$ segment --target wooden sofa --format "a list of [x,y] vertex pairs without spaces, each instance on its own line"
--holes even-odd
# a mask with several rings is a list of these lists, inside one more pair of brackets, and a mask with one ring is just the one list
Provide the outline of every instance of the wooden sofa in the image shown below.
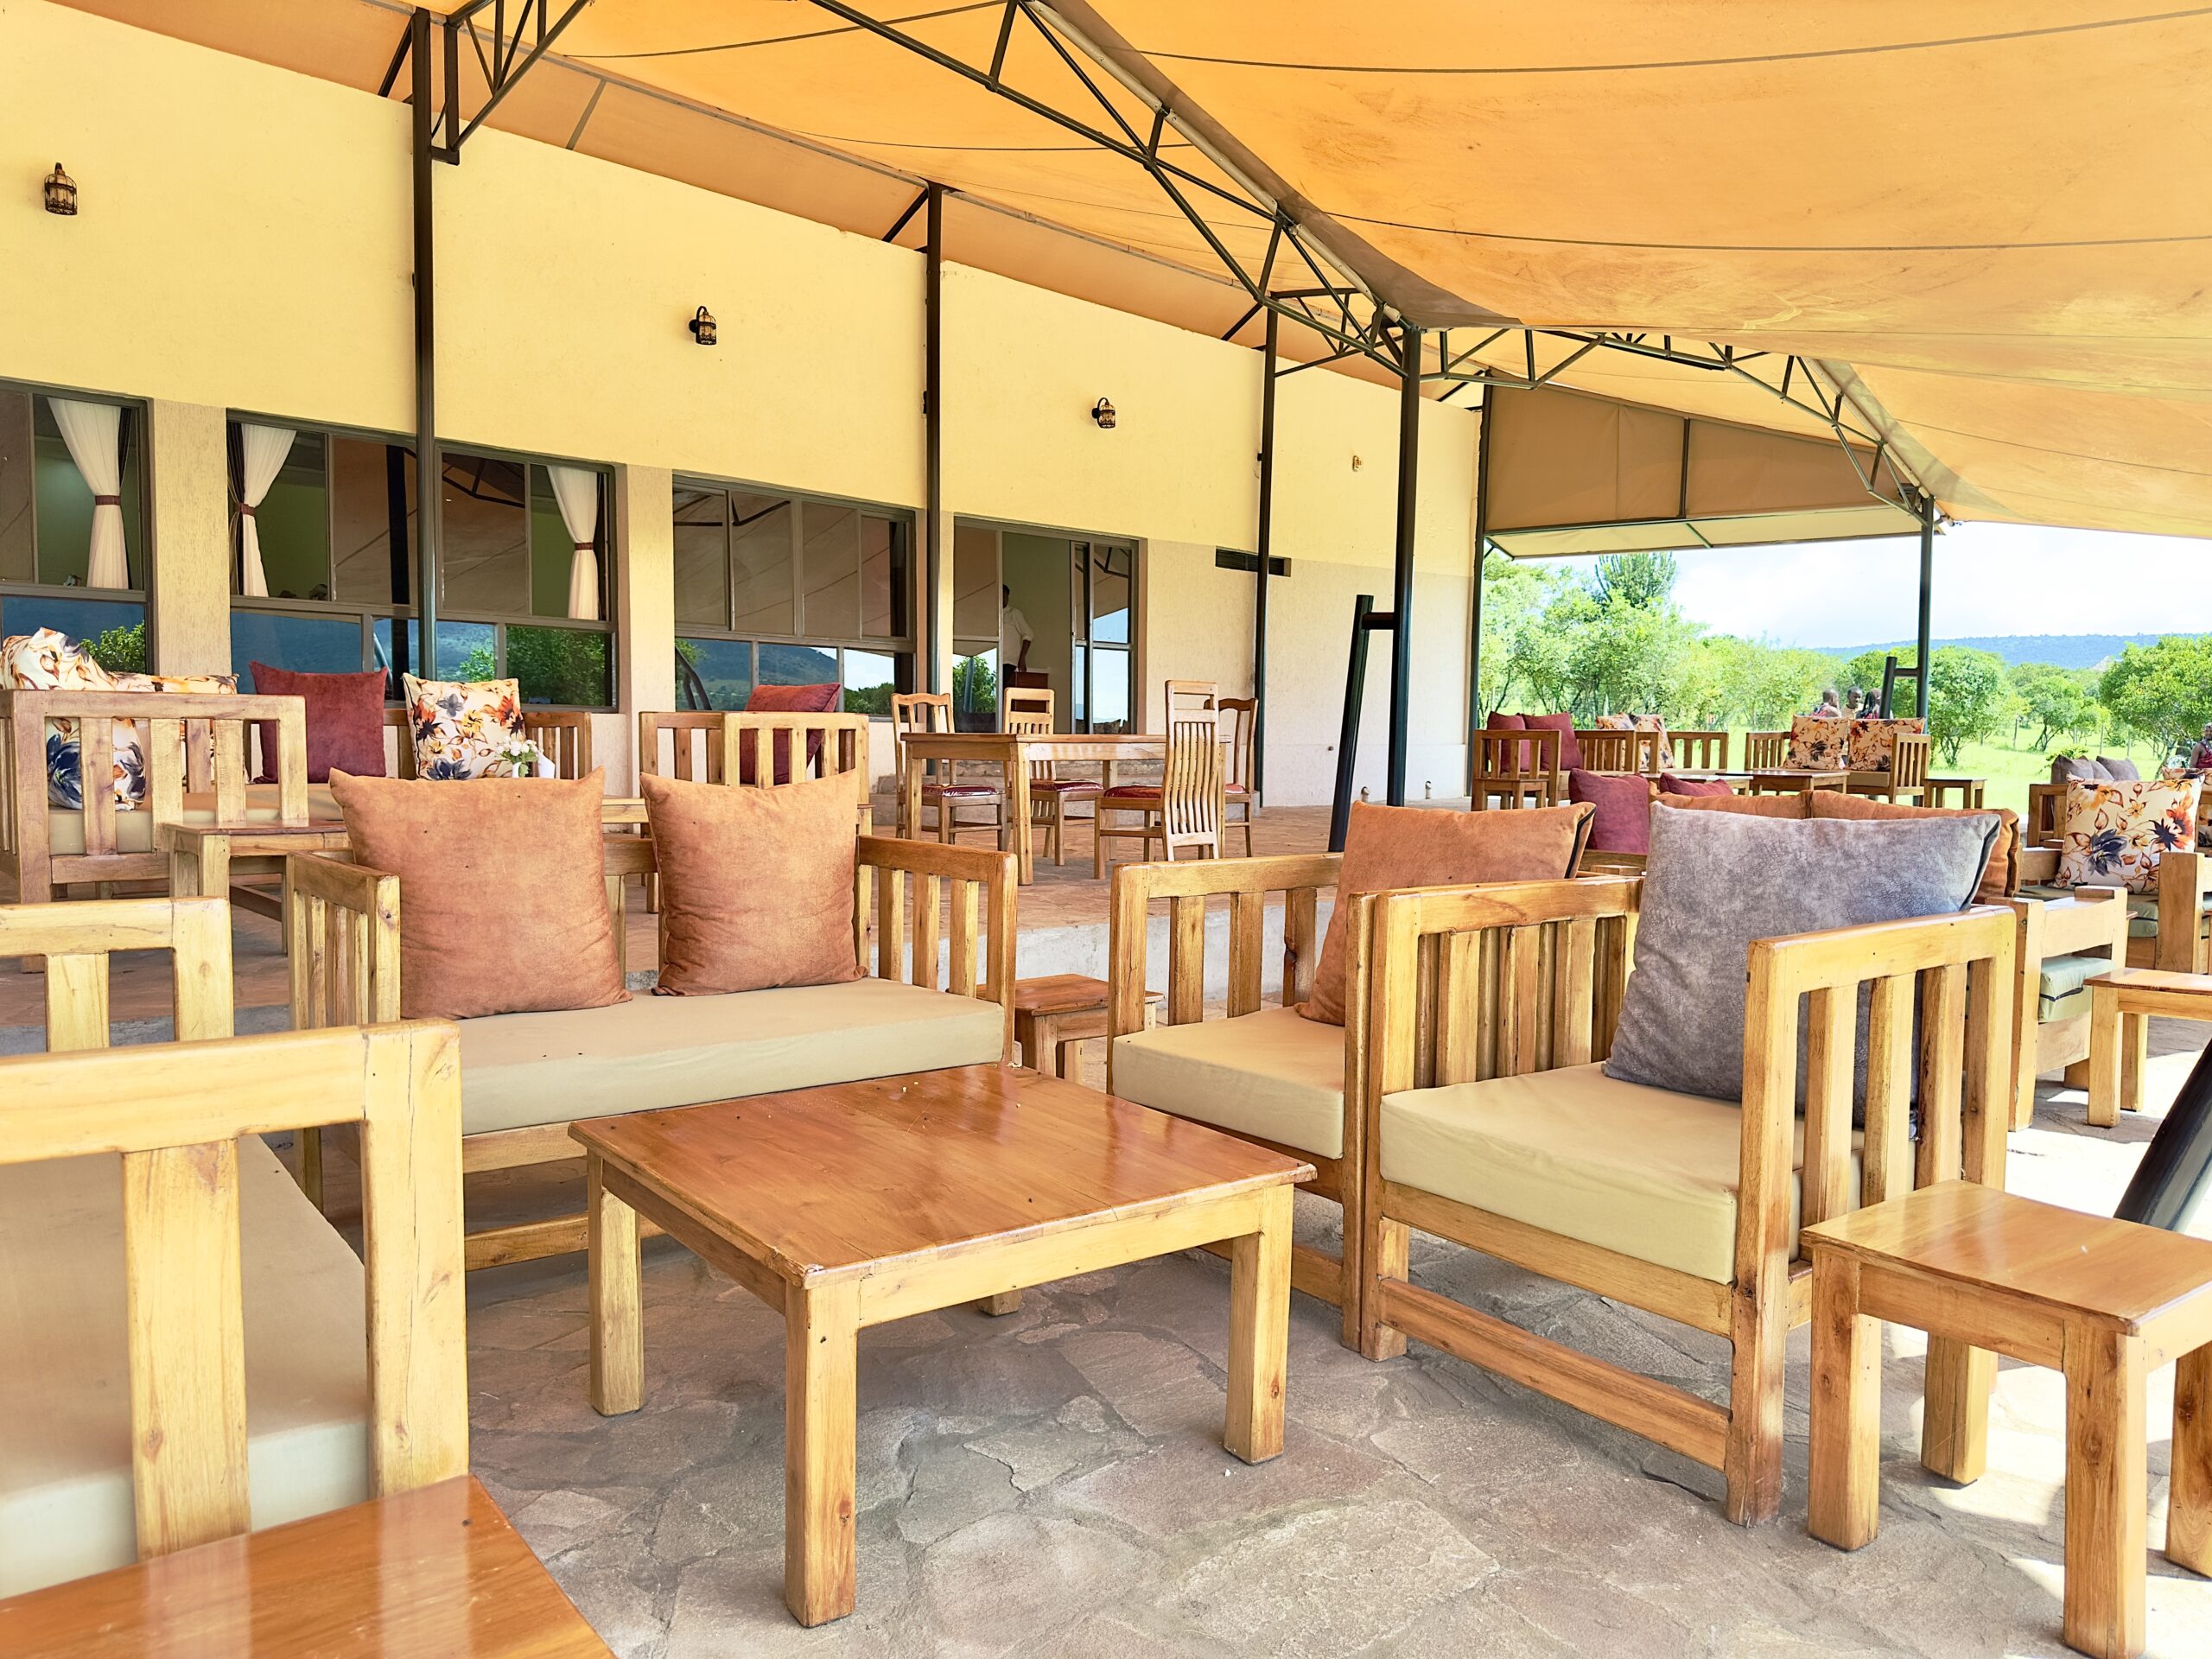
[[[1363,1347],[1376,1355],[1409,1336],[1636,1433],[1723,1473],[1727,1517],[1743,1524],[1772,1518],[1781,1503],[1784,1338],[1809,1315],[1809,1275],[1797,1229],[1915,1186],[1956,1178],[2002,1184],[2015,919],[2004,907],[1760,942],[1751,946],[1741,1105],[1617,1082],[1604,1076],[1630,955],[1641,880],[1619,878],[1382,894],[1372,914],[1362,1179]],[[1730,1340],[1733,1351],[1727,1405],[1577,1351],[1409,1281],[1408,1234],[1415,1229]],[[1956,1480],[1977,1474],[1993,1366],[1988,1355],[1940,1341],[1930,1346],[1923,1462]],[[1853,1130],[1853,1026],[1861,985],[1873,988],[1864,1137]],[[1795,1109],[1801,997],[1808,999],[1810,1082],[1802,1129]],[[1922,1014],[1918,1141],[1911,1129],[1915,982]]]
[[[471,1175],[581,1159],[568,1128],[575,1120],[918,1071],[1009,1060],[1012,1052],[1015,868],[1011,854],[864,836],[859,838],[852,938],[860,978],[847,984],[687,998],[638,994],[624,1003],[588,1010],[499,1015],[461,1020],[462,1164]],[[399,879],[327,854],[300,854],[289,860],[291,1014],[295,1029],[391,1021],[400,1010]],[[583,1249],[587,1219],[582,1210],[548,1219],[469,1230],[465,1245],[469,1269]],[[657,874],[654,844],[645,834],[604,836],[604,868],[619,941],[625,940],[629,880]],[[319,1201],[321,1148],[311,1135],[302,1159],[303,1184]],[[939,989],[940,906],[944,906],[950,968]],[[906,902],[910,880],[913,892],[910,953]]]
[[[43,903],[76,884],[106,887],[118,882],[167,882],[169,872],[166,830],[175,824],[225,823],[305,823],[312,817],[335,817],[334,806],[306,783],[304,701],[296,696],[80,690],[0,690],[0,871],[13,878],[19,902]],[[56,719],[78,722],[81,778],[106,780],[113,765],[112,721],[139,721],[147,779],[144,799],[133,809],[118,810],[108,787],[86,788],[81,810],[49,804],[46,753],[48,722]],[[275,784],[252,784],[257,721],[273,722],[277,734],[276,752],[258,760]],[[274,865],[242,864],[236,874],[260,874]]]
[[[2212,853],[2183,848],[2161,854],[2155,888],[2121,895],[2128,913],[2126,966],[2190,973],[2212,972]],[[2024,826],[2023,889],[2029,896],[2056,899],[2082,890],[2056,887],[2068,785],[2030,785],[2029,810]]]
[[[0,1597],[467,1473],[467,1419],[463,1365],[454,1030],[435,1023],[233,1039],[229,914],[219,898],[0,906],[0,955],[45,957],[48,1054],[0,1059]],[[313,1208],[261,1137],[302,1122],[355,1125],[364,1151],[366,1266]],[[167,950],[175,965],[175,1044],[106,1049],[109,957],[122,950]]]

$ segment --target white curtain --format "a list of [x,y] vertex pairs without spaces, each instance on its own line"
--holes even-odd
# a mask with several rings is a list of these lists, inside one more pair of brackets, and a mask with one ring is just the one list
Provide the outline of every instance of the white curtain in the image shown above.
[[94,495],[94,508],[92,521],[86,582],[92,588],[124,588],[130,586],[125,550],[124,526],[120,503],[122,465],[120,446],[122,410],[117,406],[51,398],[48,405],[73,461]]
[[592,470],[551,465],[547,469],[563,520],[574,544],[567,615],[573,620],[597,620],[601,619],[599,569],[595,546],[599,507],[599,475]]
[[256,514],[279,474],[294,443],[296,434],[290,429],[244,423],[241,428],[240,534],[241,553],[241,593],[250,596],[266,596],[268,590]]

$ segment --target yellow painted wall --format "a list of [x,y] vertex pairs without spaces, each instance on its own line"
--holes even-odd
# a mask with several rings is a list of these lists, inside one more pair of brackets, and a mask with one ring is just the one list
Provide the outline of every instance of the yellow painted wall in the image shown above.
[[[408,128],[404,106],[35,0],[0,0],[0,141],[24,174],[0,200],[0,377],[395,433],[413,425]],[[564,458],[714,475],[916,508],[922,503],[922,260],[918,254],[486,129],[471,138],[462,165],[434,168],[439,232],[441,434],[448,440]],[[1254,546],[1261,366],[1255,353],[955,265],[946,270],[945,504],[949,512],[1027,526],[1135,538],[1147,548],[1144,703],[1166,675],[1198,670],[1226,682],[1249,657],[1249,607],[1211,550]],[[1369,586],[1385,597],[1393,543],[1396,396],[1388,389],[1318,371],[1281,385],[1275,551],[1298,568],[1274,592],[1273,798],[1313,799],[1331,771],[1350,594]],[[1421,491],[1418,766],[1441,777],[1458,762],[1475,417],[1427,405]],[[669,624],[658,603],[625,610],[626,695],[659,685]],[[33,184],[56,158],[80,180],[84,212],[73,220],[44,214]],[[658,594],[665,541],[639,542],[626,581]],[[682,327],[702,302],[719,319],[722,344],[702,350]],[[1087,413],[1100,395],[1117,405],[1117,428],[1102,432]],[[185,615],[217,616],[228,599],[213,586]],[[214,583],[217,560],[200,558],[187,585]],[[194,626],[194,663],[215,649],[212,631]]]
[[149,408],[148,517],[154,531],[150,601],[150,665],[168,675],[232,672],[228,600],[232,558],[226,475],[227,419],[222,408],[156,399]]

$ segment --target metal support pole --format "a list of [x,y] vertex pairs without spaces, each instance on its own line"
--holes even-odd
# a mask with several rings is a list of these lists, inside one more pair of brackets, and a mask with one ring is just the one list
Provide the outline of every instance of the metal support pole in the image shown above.
[[1484,386],[1478,403],[1478,474],[1476,481],[1470,632],[1468,690],[1467,792],[1472,796],[1476,771],[1477,733],[1485,722],[1480,686],[1482,662],[1484,585],[1487,552],[1488,491],[1492,410],[1492,389]]
[[435,419],[435,294],[434,271],[432,41],[433,16],[427,10],[416,9],[410,21],[413,136],[412,177],[416,420],[416,575],[413,599],[418,623],[419,645],[415,671],[426,678],[437,676],[436,615],[441,467]]
[[1251,762],[1254,799],[1250,810],[1257,810],[1265,795],[1265,736],[1268,703],[1267,667],[1276,398],[1276,364],[1279,317],[1270,309],[1266,315],[1256,534],[1257,555],[1252,682],[1255,702]]
[[1929,715],[1932,644],[1932,601],[1935,531],[1936,512],[1934,498],[1923,494],[1918,508],[1921,521],[1916,661],[1919,671],[1916,679],[1916,713],[1923,721]]
[[1373,596],[1363,594],[1355,598],[1346,682],[1328,846],[1330,852],[1341,852],[1344,846],[1354,783],[1368,659],[1369,636],[1378,620],[1373,616]]
[[1410,621],[1414,601],[1414,569],[1417,502],[1418,450],[1423,333],[1420,328],[1407,323],[1401,329],[1401,392],[1390,698],[1386,800],[1390,805],[1403,805],[1407,793],[1408,734],[1410,705]]
[[2212,1192],[2212,1048],[2202,1052],[2157,1130],[2114,1215],[2120,1219],[2174,1230],[2193,1230],[2205,1198]]
[[931,694],[941,690],[941,643],[944,639],[942,515],[942,295],[944,192],[941,184],[928,183],[925,205],[925,524],[924,577],[926,590],[925,686]]

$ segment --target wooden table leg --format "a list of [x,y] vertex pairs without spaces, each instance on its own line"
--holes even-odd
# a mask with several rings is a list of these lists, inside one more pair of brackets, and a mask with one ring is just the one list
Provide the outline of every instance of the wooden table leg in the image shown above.
[[1228,1396],[1224,1444],[1230,1452],[1248,1463],[1259,1463],[1280,1455],[1283,1446],[1292,1218],[1292,1187],[1271,1188],[1262,1199],[1259,1230],[1231,1240],[1231,1327],[1228,1354]]
[[2089,1058],[2087,1118],[2093,1127],[2113,1127],[2117,1124],[2120,1089],[2120,1015],[2117,989],[2094,985],[2091,988]]
[[602,1159],[594,1154],[587,1154],[588,1269],[590,1315],[590,1403],[601,1414],[619,1414],[638,1410],[642,1405],[644,1363],[639,1246],[637,1211],[605,1188]]
[[1962,1484],[1976,1481],[1986,1471],[1989,1403],[1995,1379],[1995,1354],[1951,1337],[1929,1334],[1926,1358],[1921,1461],[1930,1471]]
[[[922,835],[920,817],[921,810],[924,761],[910,755],[902,783],[903,802],[899,834],[908,838],[920,839]],[[946,809],[941,802],[941,811]]]
[[786,1291],[785,1511],[785,1601],[799,1624],[811,1627],[850,1614],[855,1604],[855,1521],[857,1309],[857,1282],[847,1278],[809,1287],[793,1286]]
[[2212,1344],[2182,1356],[2177,1363],[2166,1553],[2171,1561],[2201,1574],[2212,1575]]
[[1812,1316],[1811,1478],[1808,1527],[1814,1536],[1840,1548],[1856,1549],[1872,1541],[1878,1527],[1880,1407],[1880,1323],[1859,1313],[1859,1268],[1855,1261],[1823,1250],[1815,1256]]
[[1015,838],[1019,885],[1031,885],[1034,878],[1032,826],[1030,821],[1032,808],[1028,761],[1023,757],[1019,744],[1011,747],[1011,757],[1007,769],[1006,791],[1010,830]]
[[2067,1644],[2097,1659],[2129,1659],[2143,1651],[2145,1639],[2145,1533],[2146,1486],[2145,1396],[2145,1371],[2141,1338],[2088,1324],[2072,1324],[2065,1332],[2063,1355],[2068,1400],[2063,1635]]

